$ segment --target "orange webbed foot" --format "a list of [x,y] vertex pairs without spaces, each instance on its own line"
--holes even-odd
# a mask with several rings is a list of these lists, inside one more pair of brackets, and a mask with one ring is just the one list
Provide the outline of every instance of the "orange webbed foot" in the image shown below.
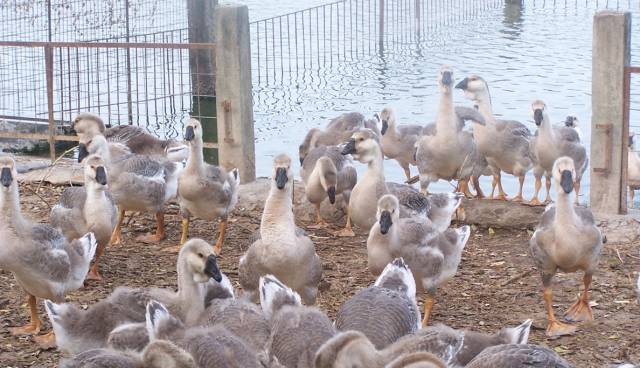
[[546,335],[550,337],[555,337],[573,334],[577,331],[577,327],[573,325],[560,322],[555,320],[549,322],[549,324],[546,330]]
[[35,336],[33,338],[34,342],[42,349],[52,349],[56,347],[56,343],[55,336],[52,330],[48,333],[43,335]]
[[582,299],[578,299],[564,314],[564,319],[570,322],[575,322],[592,321],[593,317],[592,310],[588,302]]
[[37,321],[39,322],[32,322],[24,326],[11,328],[9,330],[11,335],[17,336],[24,335],[35,335],[39,333],[40,331],[41,326],[41,322]]

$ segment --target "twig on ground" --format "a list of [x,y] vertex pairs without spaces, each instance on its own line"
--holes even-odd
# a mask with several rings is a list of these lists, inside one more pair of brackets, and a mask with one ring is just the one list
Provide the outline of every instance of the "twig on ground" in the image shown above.
[[525,277],[532,273],[536,269],[529,269],[509,279],[501,284],[500,283],[500,287],[503,287],[508,285]]

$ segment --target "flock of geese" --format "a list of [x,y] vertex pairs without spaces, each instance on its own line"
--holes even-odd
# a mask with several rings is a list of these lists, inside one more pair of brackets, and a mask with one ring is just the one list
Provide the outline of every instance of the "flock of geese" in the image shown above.
[[[371,120],[358,113],[346,113],[332,120],[325,129],[311,129],[300,146],[299,155],[306,199],[316,207],[316,223],[309,228],[328,227],[320,212],[322,202],[346,208],[346,224],[335,236],[354,236],[353,225],[367,232],[368,270],[378,278],[371,286],[358,291],[340,307],[334,322],[315,306],[323,267],[312,240],[295,223],[293,208],[294,175],[291,158],[283,153],[274,158],[270,186],[258,232],[239,262],[238,273],[242,296],[216,264],[225,239],[227,221],[238,200],[239,174],[204,162],[202,125],[193,118],[186,123],[185,142],[157,140],[142,129],[130,126],[107,127],[98,116],[86,113],[78,115],[72,125],[80,139],[78,161],[83,163],[85,186],[66,189],[50,212],[50,224],[33,223],[21,213],[16,164],[12,157],[0,156],[0,268],[10,271],[28,295],[31,323],[11,330],[12,334],[32,334],[40,345],[52,344],[72,355],[60,367],[424,367],[568,367],[572,366],[545,347],[527,344],[531,320],[491,335],[428,324],[438,289],[455,276],[472,229],[468,225],[451,229],[451,221],[464,196],[484,197],[477,178],[483,175],[493,175],[492,198],[506,199],[500,180],[502,171],[520,177],[520,192],[513,200],[521,201],[525,174],[533,167],[537,189],[531,203],[537,205],[542,176],[546,176],[547,204],[553,182],[557,201],[547,207],[530,242],[531,255],[541,274],[548,321],[547,336],[575,334],[577,323],[593,319],[588,293],[604,241],[589,209],[575,205],[588,159],[573,117],[563,126],[552,125],[542,100],[532,103],[532,113],[539,132],[534,135],[520,122],[495,119],[487,82],[473,74],[455,85],[452,69],[444,66],[438,75],[440,100],[436,122],[426,126],[398,125],[392,108],[386,107]],[[177,248],[177,290],[117,287],[110,296],[85,309],[63,301],[66,294],[81,287],[86,278],[101,279],[99,263],[108,245],[119,244],[125,211],[154,213],[157,223],[156,232],[138,237],[140,242],[158,243],[165,237],[164,208],[174,197],[179,201],[183,235]],[[584,271],[584,290],[560,322],[553,313],[551,281],[556,272]],[[214,246],[201,239],[189,239],[190,218],[220,222]],[[421,190],[385,180],[383,161],[385,156],[399,161],[409,182],[419,180]],[[428,193],[429,184],[441,179],[459,181],[455,193]],[[54,330],[42,336],[36,298],[45,299],[45,308]],[[460,88],[474,104],[473,108],[453,106],[453,89]],[[366,164],[367,171],[359,179],[353,160]],[[424,294],[424,310],[418,309],[417,294]],[[411,178],[410,165],[418,166],[418,179]],[[466,120],[474,122],[471,131],[465,127]]]

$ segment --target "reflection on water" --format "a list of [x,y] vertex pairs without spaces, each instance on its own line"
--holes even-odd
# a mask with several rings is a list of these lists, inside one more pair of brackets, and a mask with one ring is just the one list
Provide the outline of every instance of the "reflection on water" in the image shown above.
[[[282,79],[254,84],[254,104],[257,145],[257,173],[264,176],[269,175],[272,156],[282,152],[297,154],[297,147],[308,129],[324,126],[329,119],[347,111],[359,111],[368,116],[380,111],[385,104],[395,106],[399,122],[424,124],[434,120],[438,98],[435,75],[443,63],[453,66],[457,80],[472,72],[482,75],[489,82],[496,116],[523,121],[533,133],[536,129],[531,117],[530,104],[534,99],[543,99],[547,104],[553,121],[559,123],[569,114],[578,116],[585,143],[590,144],[591,52],[592,18],[596,10],[610,7],[633,11],[633,34],[640,35],[640,2],[592,1],[525,1],[523,6],[508,4],[503,7],[484,10],[484,16],[426,30],[422,42],[406,42],[381,54],[374,54],[355,60],[304,68]],[[387,180],[401,181],[404,175],[396,161],[385,161]],[[633,95],[631,121],[640,121],[640,100],[636,90]],[[517,179],[506,175],[503,180],[507,193],[514,195],[517,189]],[[640,41],[634,39],[632,63],[639,64]],[[461,92],[457,91],[454,97],[456,104],[470,105]],[[530,172],[525,189],[527,197],[533,193],[533,178]],[[452,189],[449,183],[441,182],[432,189],[443,191]],[[583,181],[583,187],[589,189],[588,175]],[[483,186],[490,188],[486,177]]]

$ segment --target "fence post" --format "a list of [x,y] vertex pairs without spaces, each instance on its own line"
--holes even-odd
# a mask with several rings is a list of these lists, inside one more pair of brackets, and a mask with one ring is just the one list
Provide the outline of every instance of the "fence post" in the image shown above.
[[[199,119],[203,127],[203,137],[205,142],[218,142],[217,132],[215,86],[215,50],[203,49],[190,49],[189,53],[192,93],[192,102],[191,115]],[[215,8],[218,2],[217,0],[187,0],[189,43],[215,43]],[[206,161],[214,164],[218,163],[218,152],[214,149],[204,148],[204,157]]]
[[627,212],[626,184],[627,180],[627,142],[629,130],[628,122],[624,122],[624,87],[625,67],[629,66],[630,53],[631,17],[629,12],[600,11],[594,16],[592,54],[592,138],[590,154],[591,160],[591,179],[590,202],[594,212],[605,214],[622,214]]
[[385,6],[385,0],[379,0],[379,41],[378,39],[379,45],[379,52],[382,53],[384,52],[384,28]]
[[53,50],[50,45],[44,47],[46,81],[47,97],[48,123],[48,136],[50,155],[52,163],[56,161],[55,136],[54,107],[53,94]]
[[216,7],[216,83],[218,120],[218,140],[221,165],[228,169],[235,167],[239,169],[241,182],[249,182],[255,180],[255,151],[253,117],[250,39],[248,9],[246,5],[230,4],[225,4]]

